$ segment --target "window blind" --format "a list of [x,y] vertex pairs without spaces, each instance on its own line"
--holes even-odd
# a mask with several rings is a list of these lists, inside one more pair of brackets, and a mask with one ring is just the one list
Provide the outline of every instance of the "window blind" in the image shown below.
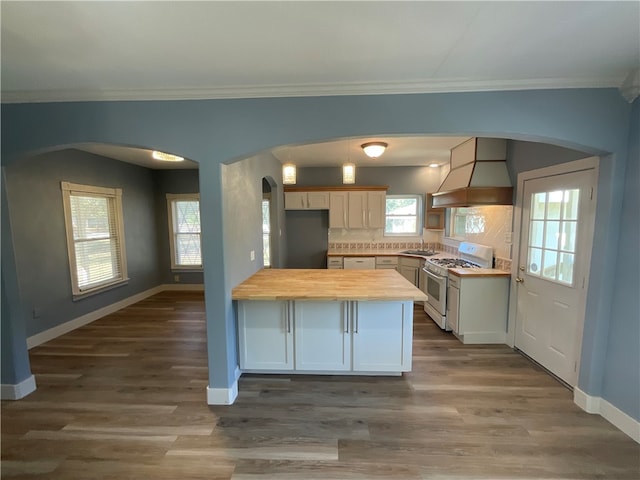
[[176,200],[172,202],[173,218],[173,229],[175,252],[175,264],[179,266],[202,266],[201,245],[201,241],[200,212],[198,200]]

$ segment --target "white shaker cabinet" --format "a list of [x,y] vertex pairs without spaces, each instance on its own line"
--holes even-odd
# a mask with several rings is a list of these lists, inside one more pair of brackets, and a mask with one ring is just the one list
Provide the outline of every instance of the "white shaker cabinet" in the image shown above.
[[367,224],[368,228],[385,228],[386,208],[386,192],[382,191],[374,191],[372,192],[367,192]]
[[321,192],[311,191],[307,192],[301,191],[303,192],[285,192],[285,210],[318,210],[329,209],[330,205],[330,197],[329,192]]
[[296,370],[315,371],[347,371],[351,369],[351,336],[350,325],[347,310],[349,303],[344,301],[326,302],[303,301],[295,303],[295,366]]
[[399,261],[398,267],[398,271],[408,280],[416,287],[420,287],[420,273],[422,265],[423,260],[419,258],[411,257],[401,257]]
[[386,207],[386,193],[382,191],[357,191],[353,192],[348,192],[348,228],[383,228],[385,219]]
[[329,201],[329,228],[347,228],[348,224],[348,192],[344,191],[345,192],[330,192]]
[[238,316],[239,358],[240,368],[247,370],[274,370],[285,371],[294,369],[294,352],[292,311],[293,309],[292,302],[286,301],[243,301],[238,303]]
[[353,371],[398,372],[411,370],[413,315],[413,302],[398,302],[352,301]]

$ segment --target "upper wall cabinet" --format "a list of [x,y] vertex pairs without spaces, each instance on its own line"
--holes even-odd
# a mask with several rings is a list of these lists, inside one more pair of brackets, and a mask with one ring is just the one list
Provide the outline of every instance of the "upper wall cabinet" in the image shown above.
[[285,192],[285,210],[316,210],[329,209],[330,205],[330,196],[329,192],[317,192],[315,191],[305,192],[299,191],[301,192]]
[[348,199],[348,228],[384,228],[386,204],[386,193],[377,191],[359,191],[357,192],[349,192]]

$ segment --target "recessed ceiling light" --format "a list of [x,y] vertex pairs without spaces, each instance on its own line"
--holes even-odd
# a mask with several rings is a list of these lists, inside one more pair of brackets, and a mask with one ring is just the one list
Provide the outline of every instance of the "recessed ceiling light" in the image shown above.
[[152,157],[157,160],[171,162],[180,162],[184,160],[184,158],[179,156],[166,153],[159,151],[152,151]]
[[436,168],[440,166],[439,164],[435,163],[430,163],[432,164],[427,165],[432,168]]

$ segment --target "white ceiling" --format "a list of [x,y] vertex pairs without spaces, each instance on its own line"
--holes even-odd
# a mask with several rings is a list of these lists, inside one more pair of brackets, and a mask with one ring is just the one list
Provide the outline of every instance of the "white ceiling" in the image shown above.
[[[640,1],[568,2],[434,2],[356,2],[290,1],[268,2],[83,2],[18,2],[1,1],[1,93],[3,102],[211,98],[425,92],[584,87],[620,87],[640,65]],[[374,164],[411,165],[445,161],[450,147],[465,139],[398,137],[386,139],[390,149]],[[273,151],[282,162],[293,156],[299,165],[340,165],[347,156],[358,165],[366,160],[358,146],[369,137]],[[148,151],[136,151],[127,147],[84,145],[81,149],[154,168],[167,168],[167,164],[148,163]],[[195,167],[184,162],[180,168]]]

